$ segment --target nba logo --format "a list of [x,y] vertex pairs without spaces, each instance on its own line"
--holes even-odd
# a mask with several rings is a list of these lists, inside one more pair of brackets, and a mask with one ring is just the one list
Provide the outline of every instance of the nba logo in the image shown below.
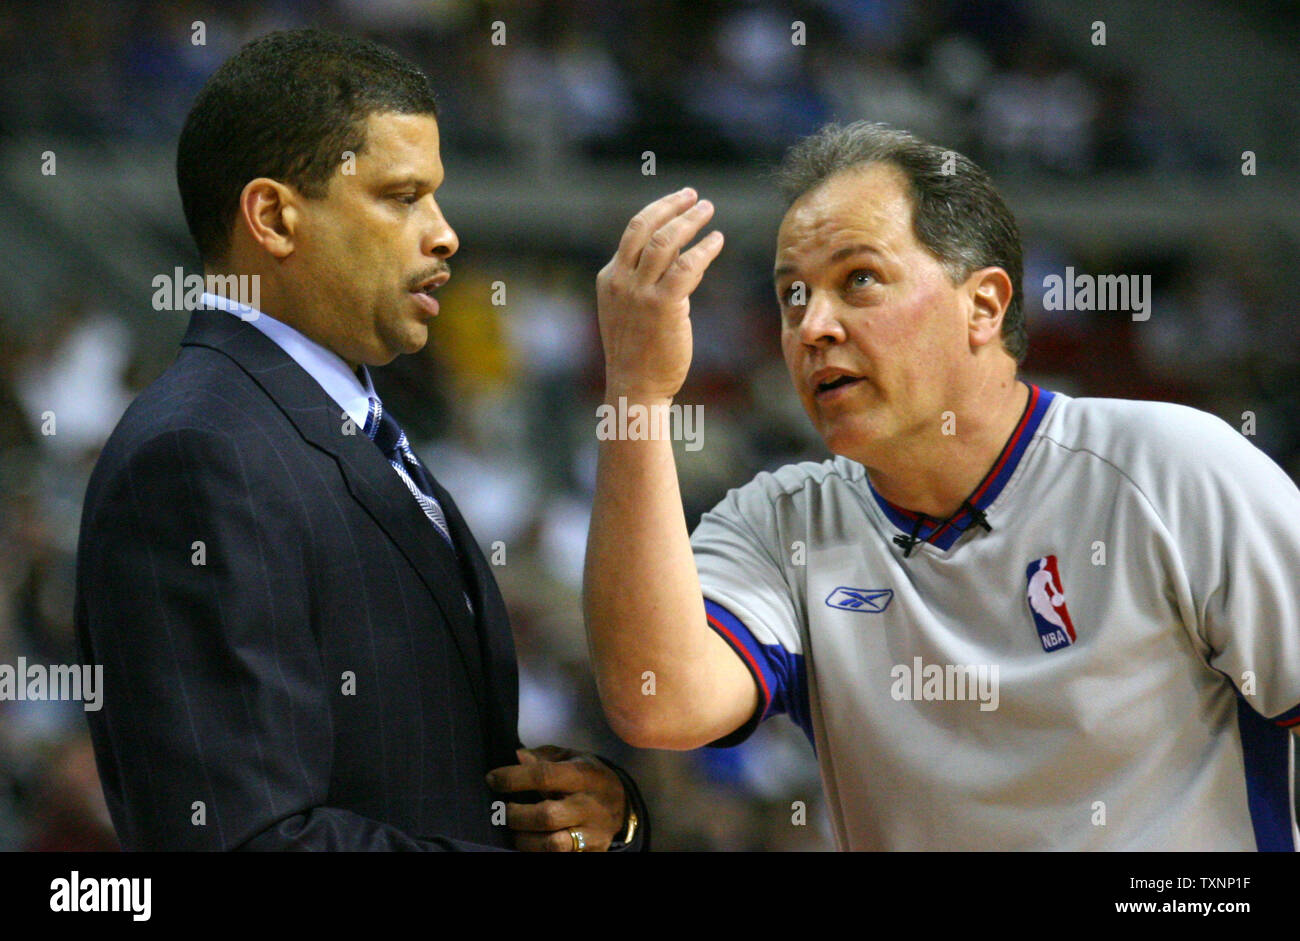
[[1044,651],[1051,652],[1072,644],[1077,639],[1068,609],[1058,568],[1056,556],[1050,555],[1031,562],[1026,571],[1028,582],[1027,599]]

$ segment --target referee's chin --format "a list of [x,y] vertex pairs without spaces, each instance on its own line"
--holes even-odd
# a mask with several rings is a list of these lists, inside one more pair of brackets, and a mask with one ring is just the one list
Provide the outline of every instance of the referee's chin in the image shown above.
[[833,420],[816,422],[817,428],[828,450],[833,454],[865,464],[870,460],[869,454],[879,447],[879,435],[869,428],[864,428],[859,418],[855,416],[850,418],[840,417]]

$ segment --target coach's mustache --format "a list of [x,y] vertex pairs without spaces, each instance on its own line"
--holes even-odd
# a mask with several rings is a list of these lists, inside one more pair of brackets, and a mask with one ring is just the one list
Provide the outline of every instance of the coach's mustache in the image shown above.
[[450,265],[444,261],[422,273],[410,282],[409,290],[413,292],[419,292],[430,288],[430,282],[437,281],[439,286],[449,280],[451,273]]

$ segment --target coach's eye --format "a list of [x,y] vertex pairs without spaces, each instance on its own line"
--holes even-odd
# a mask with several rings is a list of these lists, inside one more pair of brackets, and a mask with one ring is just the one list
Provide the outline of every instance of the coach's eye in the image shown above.
[[396,194],[393,198],[406,205],[412,205],[416,203],[419,198],[418,194],[410,193]]
[[849,285],[854,288],[863,287],[867,287],[874,283],[876,279],[873,272],[865,269],[860,269],[852,273],[849,277]]

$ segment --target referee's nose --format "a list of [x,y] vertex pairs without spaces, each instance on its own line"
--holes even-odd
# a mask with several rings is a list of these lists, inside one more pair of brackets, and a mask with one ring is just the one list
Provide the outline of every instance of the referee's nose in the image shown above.
[[835,299],[826,292],[810,288],[810,294],[800,325],[799,334],[800,342],[809,347],[819,347],[845,341],[846,334],[837,313]]

